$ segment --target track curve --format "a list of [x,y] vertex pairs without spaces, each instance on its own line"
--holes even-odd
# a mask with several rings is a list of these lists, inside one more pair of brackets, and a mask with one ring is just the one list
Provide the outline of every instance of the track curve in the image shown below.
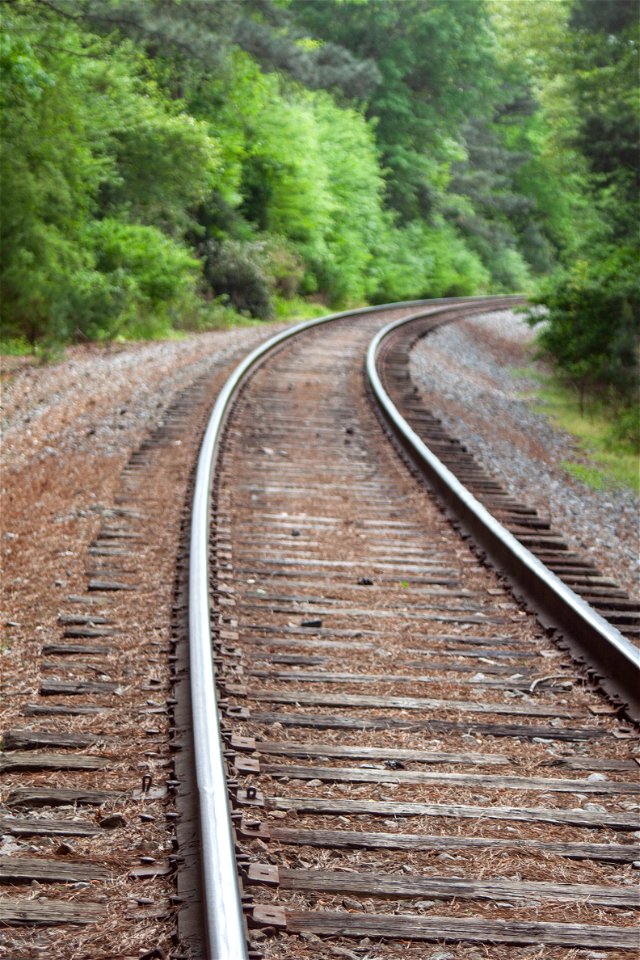
[[199,801],[201,854],[205,935],[211,956],[243,960],[247,957],[240,894],[234,868],[233,841],[230,826],[230,813],[225,787],[225,779],[211,645],[209,589],[209,539],[210,495],[217,455],[225,421],[237,392],[248,373],[281,344],[303,332],[338,319],[361,316],[390,309],[404,311],[422,305],[420,300],[403,304],[357,309],[304,322],[277,335],[255,349],[238,365],[225,384],[216,402],[207,426],[198,461],[192,503],[189,586],[189,649],[195,774]]
[[[639,607],[614,585],[598,600],[604,608],[619,607],[622,612],[608,611],[609,620],[572,589],[527,547],[526,540],[540,543],[545,552],[556,546],[556,565],[560,561],[559,574],[565,569],[575,573],[577,567],[587,579],[586,595],[590,597],[595,578],[602,579],[597,570],[580,558],[568,555],[565,543],[558,543],[556,534],[523,529],[523,516],[511,517],[515,535],[490,512],[481,500],[486,499],[503,513],[513,513],[514,505],[505,510],[507,497],[494,480],[475,467],[472,455],[460,456],[455,440],[438,436],[438,444],[448,452],[452,470],[429,447],[430,431],[423,426],[430,415],[418,401],[415,386],[407,391],[406,374],[410,346],[419,337],[425,336],[450,315],[445,307],[437,315],[428,319],[396,320],[385,326],[372,340],[367,353],[367,376],[374,397],[389,429],[457,521],[509,580],[513,587],[530,602],[547,626],[561,631],[563,638],[582,661],[587,663],[604,687],[637,723],[640,719],[640,651],[610,620],[617,616],[623,622],[636,625],[640,619]],[[462,467],[461,476],[470,475],[474,466],[473,483],[479,491],[478,498],[457,476],[456,466]],[[416,411],[415,430],[409,422]]]
[[[424,941],[482,944],[486,957],[518,957],[516,944],[546,944],[547,957],[570,957],[569,948],[597,948],[626,954],[637,942],[627,917],[638,901],[618,872],[640,855],[624,835],[640,827],[631,795],[639,793],[626,733],[574,665],[563,660],[530,615],[516,606],[492,573],[482,567],[394,456],[375,425],[359,370],[366,346],[385,315],[370,311],[353,324],[347,317],[279,348],[269,360],[256,356],[232,412],[218,418],[225,435],[217,473],[212,540],[198,552],[211,558],[209,590],[216,600],[201,621],[209,623],[220,690],[214,709],[219,716],[227,778],[200,786],[228,798],[232,820],[226,843],[240,865],[240,896],[232,907],[242,941],[242,915],[249,921],[249,957],[364,956],[374,940],[376,957],[424,956]],[[210,921],[210,956],[236,960],[214,930],[226,925],[218,913]],[[496,860],[498,874],[478,870],[477,851]],[[466,883],[446,865],[434,872],[434,862],[453,858]],[[564,922],[567,901],[579,923]],[[399,314],[415,313],[415,306],[398,306]],[[208,671],[196,662],[199,682]]]

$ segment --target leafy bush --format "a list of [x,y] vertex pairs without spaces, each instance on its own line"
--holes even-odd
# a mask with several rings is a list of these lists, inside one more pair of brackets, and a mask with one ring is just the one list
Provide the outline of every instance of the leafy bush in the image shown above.
[[531,284],[531,275],[528,267],[522,256],[516,249],[506,246],[500,246],[482,260],[490,273],[496,289],[501,289],[509,293],[521,292],[528,289]]
[[214,186],[217,167],[217,144],[208,134],[206,124],[185,114],[167,115],[167,105],[128,91],[129,108],[112,119],[114,129],[109,130],[109,149],[112,156],[112,171],[102,184],[100,202],[106,213],[149,225],[156,226],[173,235],[178,235],[191,224],[191,210]]
[[373,303],[381,303],[418,298],[423,296],[427,283],[427,277],[433,266],[433,261],[421,247],[419,225],[412,225],[402,230],[397,229],[390,225],[379,238],[371,273],[372,292],[371,297]]
[[284,238],[265,236],[263,243],[263,255],[276,294],[286,300],[294,299],[299,292],[305,273],[305,265],[301,256],[296,250],[295,246]]
[[76,307],[80,331],[90,338],[103,339],[119,336],[141,338],[166,335],[175,324],[181,310],[192,311],[194,306],[195,284],[200,266],[186,248],[167,237],[154,227],[126,224],[113,218],[93,223],[89,231],[94,251],[94,269],[77,277]]
[[251,243],[229,240],[220,243],[210,240],[206,245],[204,261],[204,278],[214,296],[226,295],[231,305],[239,312],[248,314],[262,320],[270,319],[273,315],[271,300],[270,280],[265,264],[265,255],[264,246],[258,242]]
[[490,273],[476,253],[469,249],[453,228],[443,223],[438,229],[433,231],[429,239],[429,244],[434,260],[433,273],[429,280],[428,296],[464,296],[477,294],[490,288],[491,278]]
[[0,34],[0,105],[2,112],[0,171],[3,193],[1,295],[3,304],[3,337],[24,337],[33,345],[60,342],[76,337],[151,336],[165,333],[194,307],[195,285],[199,264],[177,240],[171,240],[156,228],[130,222],[130,218],[156,223],[175,235],[190,221],[189,207],[208,191],[216,166],[215,148],[204,123],[179,112],[150,82],[141,80],[143,58],[125,46],[113,56],[106,42],[84,33],[76,25],[48,15],[45,8],[33,5],[4,16],[5,33]]
[[[75,274],[91,267],[91,259],[83,245],[83,231],[99,181],[100,168],[87,143],[89,122],[80,99],[75,55],[80,44],[73,30],[68,32],[64,51],[55,66],[47,61],[47,44],[42,44],[44,29],[20,30],[10,11],[4,18],[5,33],[0,34],[0,113],[3,119],[0,131],[0,175],[2,195],[0,294],[3,308],[4,336],[23,336],[33,345],[46,338],[66,339],[73,324],[72,301]],[[47,39],[53,45],[58,31],[50,29]]]
[[636,452],[640,452],[640,406],[636,401],[629,406],[625,407],[618,410],[612,434],[613,441],[620,441],[628,445]]
[[[637,271],[637,251],[629,247],[607,250],[602,260],[578,260],[571,269],[555,275],[541,284],[534,301],[547,305],[548,313],[539,337],[542,348],[551,355],[560,369],[579,392],[582,400],[591,392],[614,405],[625,407],[634,402],[638,384],[638,341],[640,333],[640,282]],[[540,323],[540,318],[534,318],[533,323]]]
[[385,235],[377,257],[375,270],[376,284],[373,300],[379,303],[405,299],[470,295],[486,289],[489,283],[489,274],[476,254],[469,249],[451,226],[440,220],[434,227],[416,222],[401,230],[392,228]]

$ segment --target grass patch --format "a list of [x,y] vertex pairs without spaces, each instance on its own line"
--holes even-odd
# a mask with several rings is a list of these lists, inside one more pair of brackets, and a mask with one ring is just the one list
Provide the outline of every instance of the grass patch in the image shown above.
[[28,355],[33,353],[33,349],[26,339],[22,338],[0,338],[0,355],[9,356],[19,356]]
[[[268,327],[273,324],[285,322],[296,322],[326,315],[332,311],[324,304],[297,298],[291,299],[275,298],[275,316],[270,320],[262,320],[242,314],[218,300],[205,305],[188,315],[177,314],[172,323],[165,317],[148,318],[139,324],[130,324],[125,332],[93,341],[98,344],[139,342],[157,340],[181,340],[193,334],[216,330],[221,331],[244,327]],[[22,338],[0,338],[0,356],[29,356],[41,363],[54,362],[62,357],[65,346],[72,344],[72,340],[67,341],[43,340],[34,347]]]
[[561,466],[565,471],[593,489],[600,490],[606,489],[610,484],[606,475],[601,469],[594,465],[588,465],[580,463],[574,463],[566,460],[561,462]]
[[332,312],[326,305],[315,302],[307,301],[302,298],[287,299],[276,297],[274,301],[274,316],[268,320],[260,319],[240,313],[229,306],[215,301],[207,307],[195,324],[183,327],[186,332],[202,332],[208,330],[228,330],[240,327],[268,327],[272,324],[286,322],[295,322],[322,316]]
[[551,373],[545,373],[535,368],[517,371],[516,375],[536,381],[540,385],[533,394],[526,394],[535,410],[547,416],[554,425],[576,437],[580,449],[593,461],[589,464],[564,460],[561,465],[568,473],[592,488],[600,490],[624,486],[640,494],[640,457],[632,446],[614,438],[615,419],[611,412],[595,402],[591,402],[581,411],[577,392],[564,384]]
[[312,319],[326,315],[332,312],[330,308],[324,304],[312,301],[308,301],[298,297],[291,299],[285,299],[278,297],[275,300],[275,306],[276,316],[279,321]]
[[549,379],[549,374],[535,367],[510,367],[509,372],[514,379],[530,380],[538,383],[545,384]]

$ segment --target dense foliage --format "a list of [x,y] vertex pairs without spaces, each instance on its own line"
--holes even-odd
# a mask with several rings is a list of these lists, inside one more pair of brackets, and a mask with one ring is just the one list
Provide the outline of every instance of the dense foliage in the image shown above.
[[576,0],[567,9],[565,42],[556,49],[556,76],[563,77],[563,85],[548,99],[569,118],[568,130],[554,133],[559,150],[571,151],[581,175],[581,193],[588,203],[588,215],[578,219],[583,230],[562,247],[557,269],[539,286],[538,298],[551,312],[539,338],[570,382],[578,389],[581,399],[597,397],[616,412],[618,435],[640,446],[638,392],[638,360],[640,329],[640,247],[638,229],[640,222],[640,144],[638,64],[640,45],[640,19],[637,6],[632,0],[618,0],[614,3],[594,3],[589,0]]
[[638,208],[638,15],[634,0],[599,3],[586,0],[316,0],[1,0],[0,62],[2,217],[0,280],[4,338],[40,343],[160,334],[207,325],[225,306],[266,320],[285,302],[309,298],[331,306],[487,291],[532,290],[542,277],[540,297],[551,309],[541,338],[573,383],[628,411],[635,386],[639,300],[636,271]]

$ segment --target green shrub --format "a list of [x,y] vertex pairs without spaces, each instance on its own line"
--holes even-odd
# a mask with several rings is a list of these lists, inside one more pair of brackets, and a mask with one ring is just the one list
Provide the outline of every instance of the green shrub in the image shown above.
[[613,443],[620,442],[627,445],[636,452],[640,452],[640,404],[634,403],[630,406],[621,408],[616,413],[614,421],[614,426],[612,430],[612,439]]
[[192,311],[199,265],[186,248],[167,237],[154,227],[128,224],[111,218],[91,224],[89,236],[93,246],[95,268],[76,276],[76,312],[79,330],[91,339],[108,339],[116,336],[143,338],[167,335],[182,310]]
[[[616,249],[604,250],[601,259],[577,260],[569,270],[558,273],[540,285],[534,301],[545,304],[549,310],[538,338],[543,350],[550,354],[568,381],[576,387],[583,402],[590,393],[615,406],[627,407],[635,402],[638,383],[638,342],[640,330],[640,281],[637,270],[637,252],[628,246]],[[538,316],[531,323],[541,323]]]
[[103,181],[100,194],[101,207],[108,215],[157,227],[173,236],[178,236],[192,223],[191,210],[208,195],[215,184],[217,168],[217,143],[208,135],[206,123],[184,114],[170,115],[169,105],[158,98],[135,96],[133,91],[126,90],[132,101],[128,115],[113,117],[115,129],[109,131],[109,146],[112,153],[112,173]]
[[84,225],[90,213],[101,170],[89,146],[90,126],[78,89],[79,40],[72,31],[54,65],[49,54],[50,46],[58,47],[58,27],[45,31],[43,27],[27,28],[12,10],[3,11],[3,31],[0,35],[0,178],[2,193],[0,288],[4,337],[23,337],[33,346],[43,339],[66,339],[72,326],[72,298],[75,274],[91,267],[91,259],[83,244]]
[[272,319],[273,309],[271,301],[271,283],[266,267],[264,245],[256,242],[252,243],[230,240],[219,243],[209,240],[204,251],[204,277],[213,294],[217,297],[225,294],[231,306],[241,313],[245,313],[262,320]]
[[509,293],[519,292],[528,289],[531,284],[531,276],[528,266],[520,253],[513,248],[502,246],[495,250],[493,254],[483,261],[491,273],[492,280],[496,283],[495,289],[501,289]]
[[268,237],[264,238],[263,255],[266,270],[271,278],[276,295],[286,300],[294,299],[299,292],[304,277],[305,269],[304,261],[292,243],[281,237]]
[[451,226],[440,220],[432,226],[416,222],[402,229],[392,228],[384,235],[373,270],[375,286],[372,295],[373,302],[389,302],[397,300],[433,297],[470,295],[486,290],[490,280],[489,274],[476,254],[470,250]]

